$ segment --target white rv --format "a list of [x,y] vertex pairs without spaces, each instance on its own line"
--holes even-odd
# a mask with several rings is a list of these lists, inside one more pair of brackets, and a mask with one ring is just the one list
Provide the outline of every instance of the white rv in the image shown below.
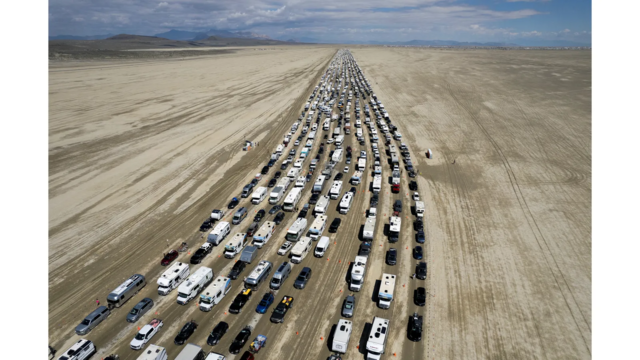
[[220,221],[209,234],[207,238],[207,242],[215,245],[219,245],[222,241],[230,232],[230,225],[228,221]]
[[316,180],[314,184],[312,192],[315,193],[321,193],[323,189],[326,178],[326,176],[324,175],[319,175]]
[[188,264],[184,263],[178,262],[169,267],[160,277],[157,282],[158,286],[158,295],[166,295],[179,286],[190,274],[190,270]]
[[416,201],[415,203],[416,213],[417,217],[421,218],[424,217],[425,206],[423,201]]
[[207,312],[211,310],[214,305],[218,304],[231,289],[231,279],[227,277],[222,276],[218,276],[203,292],[200,296],[199,307],[201,311]]
[[381,175],[375,175],[373,181],[373,185],[372,185],[374,194],[375,193],[379,193],[381,191],[382,179]]
[[378,304],[380,308],[385,309],[389,309],[392,301],[393,301],[393,296],[396,280],[396,275],[383,273],[380,287],[378,297]]
[[342,161],[343,157],[343,149],[336,149],[333,154],[332,157],[332,161],[337,162],[335,163]]
[[136,360],[168,360],[167,352],[165,348],[154,344],[150,344],[145,351],[141,354],[139,356]]
[[330,126],[330,119],[326,118],[328,119],[325,119],[323,125],[323,129],[324,131],[328,131]]
[[205,288],[213,279],[213,269],[206,267],[201,267],[195,272],[184,282],[179,286],[178,291],[177,304],[184,305],[197,296],[199,292]]
[[229,259],[233,258],[242,251],[244,247],[248,242],[248,238],[246,233],[236,233],[232,238],[225,246],[224,257]]
[[295,187],[302,188],[306,185],[306,178],[303,176],[299,176],[295,183]]
[[355,171],[350,180],[352,185],[358,185],[362,180],[363,172],[359,170],[357,171]]
[[269,201],[270,204],[277,204],[284,196],[284,194],[291,180],[287,177],[285,177],[280,180],[286,180],[287,184],[286,183],[286,187],[279,185],[278,185],[274,188],[270,194]]
[[337,326],[334,336],[332,346],[332,351],[343,353],[346,353],[350,339],[350,336],[352,332],[352,322],[344,319],[340,319]]
[[268,187],[258,187],[252,194],[252,201],[251,199],[252,204],[258,205],[259,204],[266,198],[268,189],[266,188]]
[[311,225],[308,232],[309,237],[313,240],[318,240],[318,239],[322,234],[325,229],[328,217],[327,215],[320,215],[315,218],[315,219]]
[[356,256],[352,269],[350,283],[349,288],[353,291],[360,291],[364,283],[365,272],[366,270],[367,257],[363,256]]
[[389,320],[377,317],[374,317],[370,334],[368,340],[366,344],[367,356],[367,360],[380,360],[381,356],[384,352],[389,330]]
[[[311,131],[308,136],[309,141],[307,142],[308,144],[310,140],[312,145],[314,138],[315,140],[316,133],[315,129],[314,131]],[[310,147],[309,145],[308,147]]]
[[244,281],[245,287],[249,289],[256,290],[262,282],[266,281],[268,278],[272,268],[272,263],[265,260],[261,260],[256,267]]
[[291,179],[291,181],[294,181],[299,175],[302,169],[295,167],[291,169],[290,169],[287,175],[287,177]]
[[329,197],[324,195],[323,195],[321,196],[320,196],[315,206],[314,210],[314,214],[315,216],[322,215],[326,214],[329,204]]
[[[344,135],[340,135],[336,137],[335,141],[335,145],[337,146],[341,146],[343,144],[344,140]],[[340,129],[338,128],[337,128],[338,130]]]
[[357,170],[362,171],[366,170],[366,158],[359,158],[358,161]]
[[342,184],[344,183],[340,180],[335,180],[333,183],[329,192],[330,198],[334,200],[338,199],[340,195],[342,188]]
[[394,133],[394,139],[400,141],[402,140],[402,136],[400,132],[396,131]]
[[346,192],[340,202],[339,206],[339,210],[340,214],[347,214],[350,209],[353,199],[353,193],[351,192]]
[[296,168],[301,169],[304,162],[304,160],[303,158],[299,158],[294,162],[293,167]]
[[401,228],[401,218],[398,216],[391,216],[390,219],[389,238],[389,242],[394,243],[398,241],[399,239]]
[[291,263],[297,264],[301,263],[306,256],[310,250],[312,246],[312,239],[309,237],[303,236],[294,246],[291,251]]
[[298,241],[306,229],[307,225],[307,219],[305,218],[297,218],[294,222],[292,226],[288,229],[286,236],[286,240],[294,242]]
[[283,206],[283,210],[288,211],[294,211],[296,206],[301,198],[302,192],[303,189],[298,187],[294,187],[288,194],[284,201]]
[[253,243],[256,247],[261,248],[267,244],[273,233],[276,227],[275,222],[271,221],[266,221],[258,231],[254,234],[253,239]]

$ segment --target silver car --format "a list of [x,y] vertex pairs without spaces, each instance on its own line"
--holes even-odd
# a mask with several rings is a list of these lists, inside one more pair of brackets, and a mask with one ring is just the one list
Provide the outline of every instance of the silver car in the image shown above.
[[354,296],[352,295],[348,295],[350,296],[347,296],[343,303],[342,312],[342,316],[349,318],[353,317],[354,310],[356,301]]
[[88,315],[75,329],[76,334],[80,335],[84,335],[97,326],[101,322],[107,318],[111,311],[105,306],[100,306],[95,310]]
[[144,298],[144,299],[134,306],[132,310],[129,313],[126,318],[127,322],[134,322],[138,320],[147,312],[152,308],[154,304],[152,299],[148,298]]

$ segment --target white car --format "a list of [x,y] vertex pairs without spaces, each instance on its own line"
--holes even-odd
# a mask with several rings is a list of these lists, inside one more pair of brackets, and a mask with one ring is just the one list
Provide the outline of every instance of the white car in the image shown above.
[[279,255],[285,255],[291,250],[292,246],[292,242],[288,241],[286,241],[279,249],[277,253]]
[[300,141],[298,140],[297,139],[294,143],[294,146],[299,146],[300,145]]
[[349,166],[345,166],[344,171],[344,173],[348,173],[349,171]]
[[418,192],[414,192],[413,196],[413,200],[416,201],[420,201],[419,193]]
[[151,322],[143,327],[142,328],[130,343],[130,347],[135,350],[139,350],[143,348],[146,343],[162,328],[163,324],[162,320],[154,318]]
[[327,144],[332,144],[334,141],[334,139],[330,138],[332,139],[328,139],[327,142]]

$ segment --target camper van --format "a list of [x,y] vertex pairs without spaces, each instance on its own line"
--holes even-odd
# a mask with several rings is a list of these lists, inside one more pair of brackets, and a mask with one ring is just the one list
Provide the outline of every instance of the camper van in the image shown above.
[[378,306],[383,309],[389,309],[392,301],[393,301],[393,296],[395,285],[396,279],[396,275],[383,273],[379,290],[378,299]]
[[322,236],[324,237],[321,237],[317,244],[314,252],[314,256],[319,258],[323,257],[326,251],[327,251],[330,244],[330,238],[326,236]]
[[394,139],[398,141],[401,141],[402,140],[402,136],[400,132],[396,131],[394,131]]
[[[335,145],[337,146],[341,146],[343,144],[344,140],[344,135],[340,135],[336,137],[335,141]],[[338,129],[339,131],[339,128]]]
[[295,168],[290,169],[287,175],[287,177],[291,179],[291,181],[295,181],[295,180],[299,175],[301,171],[301,169],[297,167],[293,167]]
[[266,188],[268,187],[258,187],[254,193],[252,195],[252,201],[251,199],[252,204],[257,205],[259,204],[266,198],[268,189]]
[[287,196],[284,201],[283,206],[283,210],[286,211],[294,211],[297,204],[301,197],[303,188],[295,187],[287,194]]
[[165,296],[180,285],[190,274],[190,270],[188,264],[179,262],[175,263],[164,272],[160,277],[157,282],[158,286],[158,294]]
[[222,276],[218,276],[202,293],[200,296],[199,307],[201,311],[207,312],[211,310],[214,305],[218,304],[231,289],[231,280],[227,277]]
[[318,239],[322,234],[325,229],[328,217],[327,215],[318,215],[315,219],[311,225],[308,232],[308,236],[313,240],[318,240]]
[[254,234],[253,239],[253,243],[256,247],[261,248],[268,242],[272,235],[274,231],[276,226],[273,221],[266,221],[258,231]]
[[236,233],[232,238],[225,246],[224,257],[230,259],[234,258],[238,254],[241,252],[244,247],[248,242],[248,238],[246,233]]
[[210,233],[207,238],[207,242],[217,246],[218,246],[230,232],[230,226],[229,222],[221,221],[214,228]]
[[335,180],[333,183],[329,192],[330,198],[333,200],[337,200],[340,195],[342,188],[342,184],[344,183],[340,180]]
[[346,192],[340,202],[339,206],[339,210],[340,214],[347,214],[350,209],[353,199],[353,193],[351,192]]
[[389,238],[389,242],[394,243],[398,241],[399,239],[401,228],[401,218],[398,216],[392,216],[390,217]]
[[139,274],[135,274],[128,279],[123,283],[111,292],[107,297],[108,308],[110,309],[116,308],[121,306],[128,300],[136,294],[141,289],[146,285],[146,281],[144,276]]
[[377,317],[374,317],[372,324],[371,331],[369,335],[368,340],[366,344],[367,356],[367,360],[380,360],[381,356],[384,352],[389,330],[389,320]]
[[197,271],[192,274],[188,279],[179,286],[178,291],[177,303],[181,305],[185,305],[191,300],[195,298],[201,290],[205,288],[213,279],[214,274],[212,269],[207,267],[200,267]]
[[348,346],[352,329],[352,322],[344,319],[340,319],[337,326],[334,336],[332,346],[332,351],[343,353],[346,353]]
[[270,288],[274,290],[278,290],[291,273],[292,268],[290,263],[285,261],[278,268],[272,278],[270,282]]
[[319,175],[316,179],[316,180],[313,187],[312,193],[321,193],[323,189],[326,178],[326,176],[324,175]]
[[321,195],[317,202],[314,209],[314,214],[315,216],[322,215],[326,214],[329,205],[330,199],[328,196],[324,195],[322,197]]
[[294,246],[291,251],[291,263],[297,264],[301,263],[306,256],[310,250],[312,246],[312,239],[309,237],[303,236]]
[[303,176],[299,176],[295,183],[295,187],[300,188],[304,188],[304,187],[306,184],[306,178]]
[[356,256],[352,269],[350,282],[349,286],[350,290],[355,291],[360,291],[361,288],[364,282],[364,278],[366,269],[367,257],[363,256]]
[[307,219],[305,218],[297,218],[294,222],[292,226],[288,229],[286,236],[286,240],[294,242],[298,241],[306,229],[307,225]]
[[245,287],[249,289],[256,290],[262,282],[264,282],[268,277],[271,271],[272,267],[272,263],[265,260],[261,260],[256,267],[244,281]]

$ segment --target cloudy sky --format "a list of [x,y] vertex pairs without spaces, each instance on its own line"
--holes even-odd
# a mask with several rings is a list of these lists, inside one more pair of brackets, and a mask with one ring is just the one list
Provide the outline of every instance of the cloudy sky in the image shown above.
[[192,31],[216,29],[252,31],[278,39],[303,38],[326,42],[434,40],[527,42],[561,40],[591,43],[591,1],[587,0],[336,0],[311,1],[222,0],[49,0],[49,35],[90,35],[126,33],[144,35],[151,35],[174,29]]

